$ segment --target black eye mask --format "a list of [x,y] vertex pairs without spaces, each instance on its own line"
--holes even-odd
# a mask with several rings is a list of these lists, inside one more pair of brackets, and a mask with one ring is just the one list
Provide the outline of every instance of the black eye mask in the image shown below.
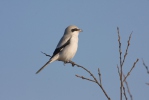
[[75,28],[71,30],[72,32],[77,31],[79,30],[76,28]]

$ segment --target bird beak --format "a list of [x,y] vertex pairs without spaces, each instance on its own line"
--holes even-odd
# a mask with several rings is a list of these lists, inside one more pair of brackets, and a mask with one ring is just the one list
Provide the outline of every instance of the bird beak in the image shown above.
[[83,30],[82,29],[78,29],[79,32],[83,32]]

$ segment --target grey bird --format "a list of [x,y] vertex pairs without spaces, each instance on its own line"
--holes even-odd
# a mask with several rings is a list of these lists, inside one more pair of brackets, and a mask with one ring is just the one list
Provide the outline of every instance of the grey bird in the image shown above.
[[78,28],[78,27],[74,25],[71,25],[66,28],[64,33],[57,46],[54,52],[53,53],[52,57],[50,58],[48,62],[39,69],[36,73],[37,74],[44,68],[49,64],[53,62],[58,60],[59,61],[63,61],[65,63],[71,61],[71,60],[75,55],[77,51],[78,45],[78,36],[81,31],[82,33],[82,30]]

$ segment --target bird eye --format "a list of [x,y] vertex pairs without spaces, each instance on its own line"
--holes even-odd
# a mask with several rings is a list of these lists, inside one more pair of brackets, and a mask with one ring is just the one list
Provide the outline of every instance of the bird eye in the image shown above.
[[77,31],[79,30],[76,28],[75,28],[71,30],[72,32]]

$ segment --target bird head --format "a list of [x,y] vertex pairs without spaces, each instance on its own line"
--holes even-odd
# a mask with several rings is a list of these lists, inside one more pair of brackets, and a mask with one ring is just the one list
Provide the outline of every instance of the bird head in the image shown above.
[[74,25],[72,25],[68,26],[65,30],[65,33],[63,34],[73,34],[76,35],[74,34],[78,35],[80,31],[81,33],[82,31],[82,30],[78,28],[78,27]]

